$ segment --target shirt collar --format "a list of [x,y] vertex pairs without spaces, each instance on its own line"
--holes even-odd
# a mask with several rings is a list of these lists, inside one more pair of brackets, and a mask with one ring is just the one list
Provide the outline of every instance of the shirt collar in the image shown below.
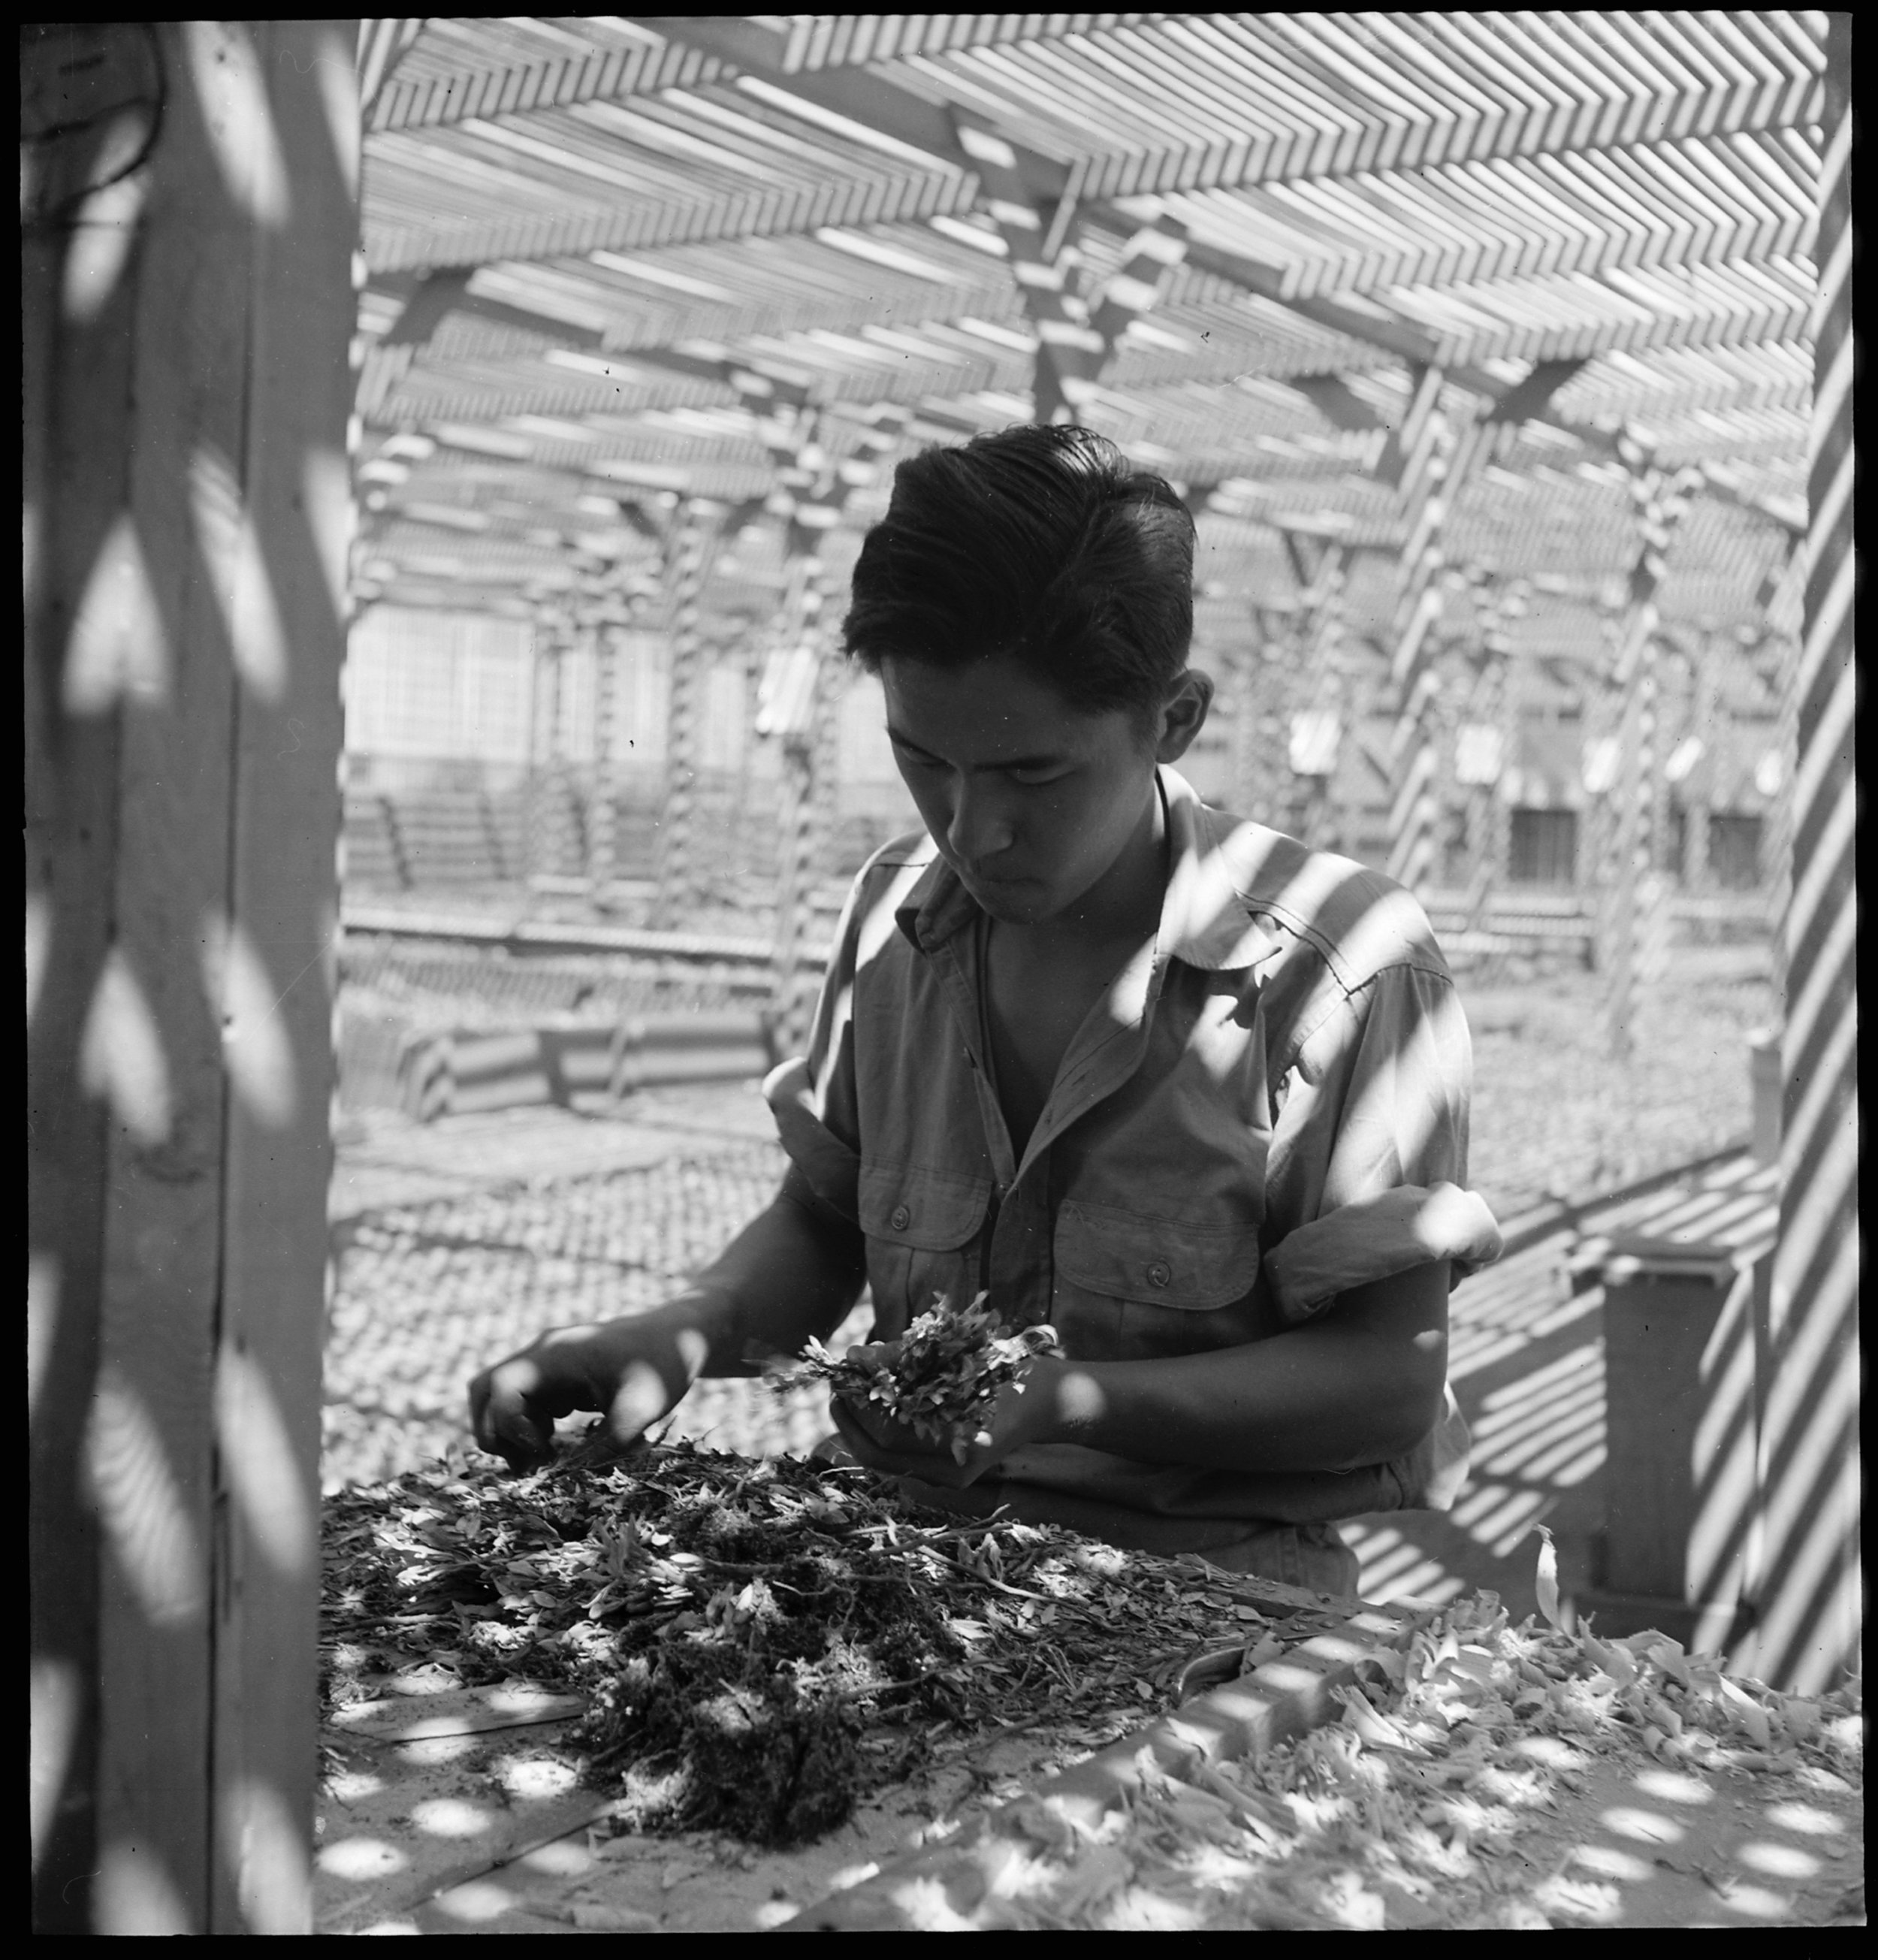
[[[1170,840],[1170,875],[1156,939],[1157,958],[1173,957],[1200,970],[1224,972],[1253,968],[1278,950],[1281,943],[1265,921],[1250,912],[1224,844],[1232,822],[1208,809],[1189,783],[1170,766],[1157,769]],[[980,908],[928,838],[922,845],[931,861],[895,914],[900,931],[916,948],[930,953],[977,918]]]
[[1253,969],[1280,950],[1281,942],[1265,920],[1252,912],[1228,840],[1243,826],[1206,806],[1189,783],[1171,767],[1158,769],[1171,842],[1170,874],[1157,940],[1158,950],[1199,970],[1224,972]]

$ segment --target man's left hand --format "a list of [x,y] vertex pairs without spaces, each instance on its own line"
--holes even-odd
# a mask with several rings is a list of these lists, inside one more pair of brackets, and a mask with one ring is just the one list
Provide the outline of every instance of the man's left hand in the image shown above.
[[[943,1488],[966,1488],[1016,1449],[1039,1440],[1049,1402],[1050,1372],[1059,1365],[1040,1357],[1030,1361],[1020,1379],[1002,1388],[988,1417],[974,1437],[947,1444],[931,1440],[887,1417],[875,1405],[853,1404],[837,1395],[831,1402],[831,1413],[839,1433],[858,1462],[884,1475],[908,1477]],[[878,1352],[883,1366],[889,1360],[885,1343],[851,1352],[850,1359],[868,1359]]]

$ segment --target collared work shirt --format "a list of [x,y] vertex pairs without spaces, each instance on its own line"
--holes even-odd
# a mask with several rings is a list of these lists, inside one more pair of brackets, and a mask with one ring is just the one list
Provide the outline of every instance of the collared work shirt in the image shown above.
[[[781,1064],[766,1086],[785,1146],[811,1186],[864,1234],[877,1338],[893,1339],[940,1296],[963,1303],[984,1290],[1007,1322],[1052,1324],[1071,1360],[1134,1360],[1243,1346],[1281,1332],[1345,1288],[1444,1257],[1465,1268],[1498,1255],[1491,1218],[1466,1186],[1472,1050],[1452,981],[1421,909],[1401,888],[1358,864],[1208,808],[1176,772],[1160,771],[1170,869],[1158,931],[1126,963],[1072,1040],[1021,1159],[1014,1153],[992,1082],[974,951],[982,914],[923,834],[884,847],[858,874],[842,917],[807,1056]],[[1446,1415],[1414,1452],[1390,1463],[1263,1474],[1140,1462],[1075,1444],[1048,1444],[1014,1452],[978,1488],[978,1498],[1158,1550],[1205,1550],[1255,1528],[1451,1501],[1465,1468],[1467,1432],[1450,1395]]]

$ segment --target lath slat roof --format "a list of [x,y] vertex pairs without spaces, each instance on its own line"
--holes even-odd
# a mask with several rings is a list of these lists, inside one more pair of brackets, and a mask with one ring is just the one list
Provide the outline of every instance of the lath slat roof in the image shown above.
[[[425,21],[373,103],[367,150],[364,412],[373,427],[449,432],[408,483],[393,462],[372,492],[385,524],[403,499],[411,536],[448,531],[453,498],[500,530],[489,485],[463,473],[478,446],[604,500],[663,485],[731,496],[760,487],[769,462],[724,370],[730,360],[792,379],[826,409],[835,454],[875,400],[914,407],[910,438],[992,425],[1027,412],[1033,337],[950,115],[970,113],[1017,146],[1037,196],[1079,193],[1087,287],[1116,270],[1130,227],[1161,212],[1187,228],[1189,259],[1122,345],[1087,414],[1183,481],[1234,478],[1241,523],[1267,522],[1291,504],[1348,517],[1385,543],[1400,521],[1371,470],[1381,442],[1361,418],[1398,412],[1406,359],[1436,361],[1474,390],[1509,387],[1536,361],[1586,358],[1548,412],[1593,444],[1536,425],[1502,434],[1495,467],[1541,503],[1622,423],[1674,458],[1717,466],[1716,492],[1790,510],[1803,458],[1820,40],[1805,15],[1581,12],[1278,15],[787,16]],[[1622,557],[1627,515],[1613,484],[1602,485],[1596,524],[1474,529],[1479,549]],[[398,325],[431,268],[460,268],[421,330]],[[1685,554],[1721,549],[1711,523],[1685,527]]]

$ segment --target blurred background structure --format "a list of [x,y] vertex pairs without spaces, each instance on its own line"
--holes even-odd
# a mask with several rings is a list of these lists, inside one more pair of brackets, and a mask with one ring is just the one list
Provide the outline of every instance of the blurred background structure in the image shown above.
[[[1848,14],[1796,11],[721,16],[32,28],[24,40],[37,1882],[46,1925],[291,1929],[303,1911],[310,1729],[275,1726],[309,1613],[320,1322],[317,1196],[336,1128],[324,1474],[384,1475],[445,1446],[468,1368],[543,1326],[649,1302],[761,1202],[780,1160],[749,1082],[798,1037],[846,880],[868,851],[912,824],[872,686],[834,651],[847,571],[918,447],[1036,417],[1083,421],[1173,481],[1198,530],[1195,661],[1221,684],[1187,769],[1209,800],[1391,871],[1425,903],[1466,988],[1482,1065],[1476,1175],[1517,1248],[1456,1300],[1456,1377],[1482,1440],[1475,1490],[1440,1529],[1364,1527],[1366,1586],[1440,1592],[1501,1570],[1533,1524],[1559,1529],[1569,1579],[1614,1626],[1627,1612],[1688,1625],[1771,1681],[1814,1685],[1857,1664],[1858,1554]],[[742,1448],[799,1446],[817,1412],[713,1385],[687,1408],[692,1430]],[[206,1785],[148,1773],[217,1737]]]
[[1673,943],[1762,934],[1784,784],[1781,657],[1799,629],[1794,544],[1803,536],[1819,49],[1802,15],[800,17],[376,24],[384,64],[367,113],[356,625],[349,678],[348,880],[355,893],[495,901],[514,911],[781,932],[910,816],[864,689],[827,661],[844,571],[902,454],[1034,415],[1079,417],[1183,488],[1201,527],[1198,657],[1223,685],[1195,781],[1219,801],[1393,868],[1429,897],[1453,943],[1596,939],[1622,1046],[1629,985]]

